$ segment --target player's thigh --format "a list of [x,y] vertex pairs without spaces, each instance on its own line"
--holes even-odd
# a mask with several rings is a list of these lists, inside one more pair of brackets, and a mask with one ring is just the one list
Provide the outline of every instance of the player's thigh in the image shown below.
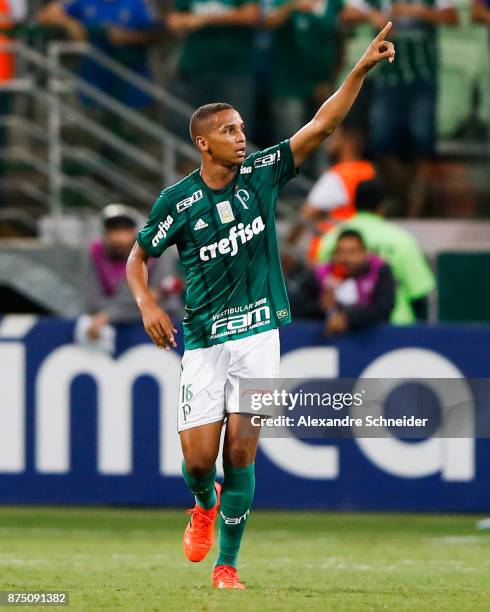
[[240,386],[240,381],[246,378],[248,385],[252,379],[260,379],[261,388],[273,389],[279,376],[280,356],[280,346],[279,331],[274,329],[241,339],[233,342],[232,351],[232,358],[227,377],[226,388],[226,410],[228,414],[239,412]]
[[225,407],[225,391],[229,361],[229,357],[221,344],[207,348],[201,348],[185,351],[182,361],[179,391],[178,410],[178,429],[179,433],[186,430],[222,420],[226,416]]
[[184,353],[180,381],[178,408],[178,429],[180,436],[182,448],[187,467],[202,471],[208,466],[214,465],[219,448],[221,426],[226,415],[225,406],[225,394],[227,375],[229,364],[229,355],[225,349],[224,345],[217,345],[212,347],[189,350]]
[[180,432],[180,437],[183,455],[187,470],[195,476],[203,476],[210,472],[216,462],[219,450],[223,420],[216,422],[187,429]]

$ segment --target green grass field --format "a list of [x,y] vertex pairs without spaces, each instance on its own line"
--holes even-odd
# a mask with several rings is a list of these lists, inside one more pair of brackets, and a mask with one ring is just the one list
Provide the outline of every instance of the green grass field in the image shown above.
[[216,592],[211,589],[209,576],[215,551],[202,564],[191,564],[185,560],[181,551],[181,536],[186,520],[183,512],[149,510],[31,508],[0,508],[0,590],[65,590],[71,593],[70,609],[81,610],[116,609],[137,611],[141,610],[278,611],[331,611],[400,610],[463,611],[490,610],[490,533],[475,531],[476,516],[437,515],[364,514],[253,512],[242,549],[240,572],[249,589],[244,592]]

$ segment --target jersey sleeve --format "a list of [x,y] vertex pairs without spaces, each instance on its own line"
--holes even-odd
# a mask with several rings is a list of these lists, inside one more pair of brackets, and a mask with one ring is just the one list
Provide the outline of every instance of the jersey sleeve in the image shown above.
[[160,257],[166,248],[175,243],[180,225],[174,210],[173,212],[164,191],[162,192],[153,207],[145,225],[138,234],[137,240],[139,245],[146,253],[152,257]]
[[295,168],[294,160],[289,139],[279,144],[262,151],[256,154],[253,163],[254,171],[261,170],[265,172],[269,171],[272,185],[273,186],[281,187],[294,177],[299,173],[299,168]]

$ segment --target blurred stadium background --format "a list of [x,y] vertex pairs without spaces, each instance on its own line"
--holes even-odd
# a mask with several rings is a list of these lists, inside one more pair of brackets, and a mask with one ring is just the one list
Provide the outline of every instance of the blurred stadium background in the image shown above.
[[[208,591],[208,567],[188,567],[180,552],[180,536],[186,519],[172,508],[188,507],[189,497],[181,477],[175,409],[182,345],[167,355],[151,346],[139,322],[119,319],[111,350],[97,350],[77,341],[76,322],[87,310],[85,262],[88,245],[102,234],[101,213],[108,204],[122,203],[144,219],[158,193],[199,162],[182,128],[193,109],[179,97],[172,81],[181,44],[164,27],[167,3],[157,7],[161,27],[150,48],[153,78],[144,77],[94,44],[72,40],[64,29],[40,24],[37,17],[45,2],[31,0],[20,22],[6,26],[0,63],[15,58],[15,71],[2,80],[0,95],[0,440],[0,590],[67,590],[75,609],[179,610],[192,606],[202,611],[223,605],[223,599]],[[252,589],[240,601],[232,592],[224,604],[237,610],[379,610],[488,610],[489,533],[476,527],[490,510],[490,447],[487,440],[474,437],[443,439],[435,436],[424,441],[374,440],[262,440],[257,461],[256,509],[243,546],[242,572]],[[391,220],[414,236],[433,269],[437,286],[427,297],[425,319],[408,326],[383,325],[327,339],[321,320],[297,320],[282,331],[283,375],[309,379],[331,377],[412,379],[457,378],[476,419],[488,419],[488,397],[474,396],[470,380],[490,378],[490,82],[488,28],[472,23],[469,3],[458,0],[459,26],[441,29],[437,143],[423,209],[411,216],[393,199]],[[282,194],[278,210],[279,233],[286,238],[319,173],[310,168]],[[143,110],[105,91],[78,69],[87,57],[107,74],[116,75],[121,88],[134,87],[149,101]],[[340,30],[346,49],[337,81],[351,67],[370,39],[370,27]],[[273,144],[267,91],[258,95],[253,139],[260,148]],[[165,299],[178,296],[180,271],[171,257],[171,271],[164,273]],[[370,85],[353,115],[365,122]],[[294,250],[308,267],[306,236]]]

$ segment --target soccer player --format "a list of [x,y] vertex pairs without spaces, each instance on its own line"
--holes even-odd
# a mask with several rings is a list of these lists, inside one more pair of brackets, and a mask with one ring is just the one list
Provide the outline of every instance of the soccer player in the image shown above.
[[[176,244],[187,276],[186,315],[183,322],[185,351],[182,361],[178,414],[178,426],[184,458],[182,468],[184,479],[196,500],[184,534],[184,551],[189,560],[196,562],[204,560],[213,543],[214,525],[219,509],[220,536],[219,553],[212,575],[214,587],[220,589],[245,589],[236,572],[238,552],[254,495],[254,463],[258,437],[239,435],[250,417],[238,413],[239,378],[277,378],[279,365],[279,326],[291,321],[289,305],[281,270],[275,226],[275,208],[279,189],[297,173],[297,169],[345,117],[357,96],[369,70],[383,60],[394,61],[394,45],[384,39],[391,27],[390,21],[373,41],[336,93],[321,106],[313,119],[289,139],[266,150],[247,156],[244,126],[239,112],[228,104],[210,104],[195,110],[190,123],[191,138],[203,158],[201,167],[176,184],[162,191],[128,259],[127,274],[130,288],[140,309],[146,331],[157,346],[167,350],[175,346],[175,329],[168,315],[160,309],[148,287],[148,257],[158,257],[171,244]],[[221,431],[226,418],[226,427],[223,451],[224,481],[222,487],[215,481]]]

